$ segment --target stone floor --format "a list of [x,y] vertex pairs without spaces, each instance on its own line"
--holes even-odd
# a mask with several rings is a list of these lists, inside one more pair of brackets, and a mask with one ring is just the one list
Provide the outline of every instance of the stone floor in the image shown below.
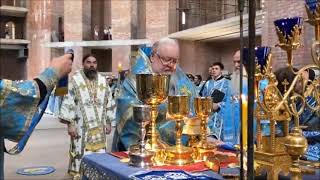
[[[5,179],[8,180],[61,180],[70,179],[67,173],[68,161],[69,138],[67,132],[66,126],[60,124],[57,119],[52,116],[46,115],[39,124],[34,132],[30,138],[28,143],[26,147],[22,153],[15,156],[5,155]],[[20,168],[26,167],[30,167],[32,166],[53,166],[56,170],[55,172],[48,175],[34,176],[25,176],[16,174],[16,170]],[[112,133],[108,137],[108,141],[111,145]]]

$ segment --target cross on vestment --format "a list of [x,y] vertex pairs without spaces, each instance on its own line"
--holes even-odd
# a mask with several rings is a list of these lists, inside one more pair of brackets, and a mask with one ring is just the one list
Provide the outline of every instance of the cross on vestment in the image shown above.
[[91,103],[96,104],[97,102],[96,95],[95,82],[93,85],[89,85],[89,82],[87,82],[89,86],[85,85],[87,84],[82,83],[81,82],[79,86],[80,90],[85,90],[85,88],[88,88],[90,95],[94,96],[92,97],[92,101],[94,101]]
[[100,83],[98,87],[100,91],[102,91],[106,88],[102,83],[101,84]]
[[287,79],[284,79],[283,83],[282,81],[282,85],[284,85],[284,92],[288,91],[287,90],[287,85],[289,85],[289,81],[288,83]]

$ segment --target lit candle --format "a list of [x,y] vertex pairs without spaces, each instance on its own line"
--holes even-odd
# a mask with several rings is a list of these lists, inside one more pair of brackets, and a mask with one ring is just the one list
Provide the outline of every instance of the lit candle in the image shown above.
[[122,64],[120,63],[118,63],[118,72],[121,72],[122,70]]
[[243,148],[246,149],[247,149],[247,130],[248,114],[248,105],[247,96],[242,94],[241,96],[242,100],[242,131],[241,129],[242,136]]

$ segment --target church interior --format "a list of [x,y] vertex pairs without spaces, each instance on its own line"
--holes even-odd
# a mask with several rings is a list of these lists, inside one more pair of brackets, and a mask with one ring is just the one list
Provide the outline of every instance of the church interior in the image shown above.
[[[0,0],[0,105],[1,109],[0,130],[0,143],[4,173],[0,170],[0,178],[21,180],[62,179],[210,179],[319,179],[320,172],[320,0],[112,0]],[[20,89],[30,88],[37,84],[34,90],[27,89],[21,98],[25,98],[32,92],[34,97],[20,102],[16,109],[9,105],[17,100],[8,99],[10,93],[6,84],[33,83]],[[23,134],[7,137],[5,128],[21,125]],[[62,58],[69,54],[72,61],[69,69],[54,62]],[[69,73],[60,76],[63,68]],[[45,74],[51,68],[54,74]],[[28,110],[33,104],[37,110]],[[19,118],[14,117],[16,112],[20,113]],[[23,112],[27,118],[22,122]],[[17,87],[14,92],[21,92]]]

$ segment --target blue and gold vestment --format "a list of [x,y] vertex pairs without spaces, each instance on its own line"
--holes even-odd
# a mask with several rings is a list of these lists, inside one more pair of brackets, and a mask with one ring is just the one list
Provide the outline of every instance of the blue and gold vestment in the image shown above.
[[35,80],[25,81],[13,81],[5,79],[0,80],[0,139],[0,167],[0,179],[3,179],[3,162],[4,142],[4,138],[17,143],[12,149],[5,150],[8,154],[17,154],[21,152],[24,148],[35,127],[40,120],[47,105],[49,95],[54,87],[58,81],[58,76],[56,70],[51,68],[47,68],[37,79],[41,81],[45,87],[47,93],[45,94],[43,100],[39,105],[40,99],[40,93],[39,86]]
[[219,140],[225,141],[226,142],[230,142],[234,143],[235,139],[235,133],[237,128],[234,123],[232,123],[233,118],[232,117],[231,93],[230,80],[227,79],[222,76],[221,76],[215,80],[213,79],[208,80],[204,86],[204,88],[202,92],[202,96],[206,97],[211,96],[214,90],[216,89],[224,93],[225,94],[223,99],[222,102],[218,103],[219,109],[215,112],[212,113],[208,121],[209,135],[213,136]]
[[[308,142],[308,147],[306,152],[304,156],[309,160],[314,161],[320,161],[320,110],[314,111],[306,107],[302,113],[299,118],[300,121],[299,124],[306,127],[303,131],[303,135],[307,138]],[[312,97],[307,97],[306,99],[306,103],[308,103],[311,107],[315,107],[317,105],[317,101]],[[298,106],[300,106],[299,103]]]
[[[139,48],[139,54],[135,61],[131,66],[131,72],[121,85],[120,95],[117,100],[117,105],[116,116],[117,126],[114,137],[113,147],[113,151],[126,150],[128,149],[130,145],[137,144],[140,139],[139,129],[140,129],[139,125],[132,119],[132,104],[142,104],[142,102],[138,99],[136,89],[135,75],[140,73],[141,74],[152,73],[152,70],[149,58],[151,54],[151,47],[144,47]],[[176,71],[171,75],[170,84],[169,95],[190,95],[190,108],[191,112],[194,112],[193,104],[194,98],[196,95],[194,84],[190,81],[180,67],[177,65]],[[175,121],[167,121],[166,117],[167,107],[167,103],[164,103],[159,106],[158,111],[158,116],[156,122],[160,135],[162,140],[169,144],[175,144]]]

